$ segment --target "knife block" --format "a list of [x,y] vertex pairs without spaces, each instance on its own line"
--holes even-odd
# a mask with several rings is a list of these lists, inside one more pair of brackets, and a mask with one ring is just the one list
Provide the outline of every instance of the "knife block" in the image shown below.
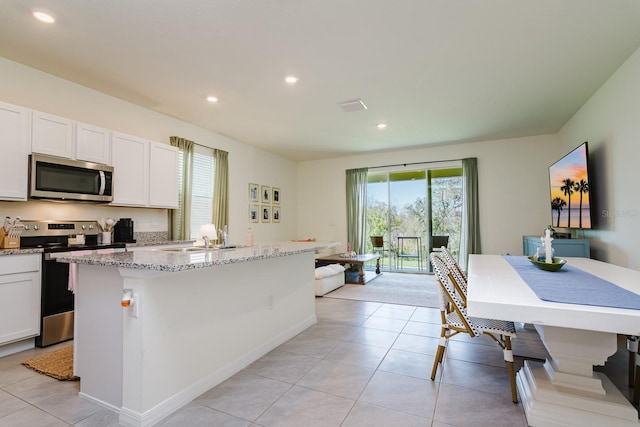
[[0,227],[0,248],[5,249],[16,249],[20,248],[20,237],[9,237],[4,229],[5,228]]

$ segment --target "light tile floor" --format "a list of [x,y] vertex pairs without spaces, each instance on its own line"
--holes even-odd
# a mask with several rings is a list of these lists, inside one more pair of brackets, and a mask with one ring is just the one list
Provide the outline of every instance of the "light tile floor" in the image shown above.
[[[366,427],[461,426],[527,426],[522,406],[511,402],[508,378],[501,351],[489,339],[452,338],[435,382],[429,378],[440,330],[438,309],[326,298],[316,298],[318,323],[274,350],[231,378],[205,393],[161,423],[165,426],[321,426]],[[45,349],[34,349],[0,358],[0,426],[118,426],[117,415],[79,397],[79,383],[57,381],[23,367],[20,362],[35,355],[70,344],[64,343]],[[627,396],[627,357],[622,336],[619,352],[602,368]],[[518,338],[525,348],[540,345],[536,334],[524,329]],[[521,367],[523,358],[516,357],[516,368]]]

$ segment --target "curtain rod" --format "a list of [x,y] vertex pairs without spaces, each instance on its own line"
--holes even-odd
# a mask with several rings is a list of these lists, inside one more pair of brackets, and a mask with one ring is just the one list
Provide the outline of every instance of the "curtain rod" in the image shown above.
[[215,149],[215,148],[210,147],[196,142],[194,141],[188,140],[187,138],[179,137],[175,135],[173,135],[170,139],[174,137],[177,138],[183,139],[191,142],[195,145],[197,145],[204,148]]
[[447,160],[443,160],[424,162],[417,162],[405,163],[395,164],[376,166],[368,167],[368,169],[385,168],[389,167],[404,166],[404,167],[408,166],[425,164],[442,163],[448,162],[459,161],[464,160],[462,159],[451,159]]

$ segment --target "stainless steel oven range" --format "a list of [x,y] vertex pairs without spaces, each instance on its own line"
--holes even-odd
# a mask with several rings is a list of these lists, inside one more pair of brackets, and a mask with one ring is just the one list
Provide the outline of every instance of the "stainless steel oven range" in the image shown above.
[[73,338],[74,322],[74,294],[69,289],[69,264],[56,262],[56,258],[62,254],[78,251],[89,251],[111,249],[115,251],[125,251],[125,244],[119,243],[104,245],[98,243],[99,228],[96,221],[81,221],[59,220],[43,221],[23,220],[24,230],[21,236],[21,248],[43,248],[41,275],[41,316],[40,335],[36,337],[35,344],[39,347],[44,347]]

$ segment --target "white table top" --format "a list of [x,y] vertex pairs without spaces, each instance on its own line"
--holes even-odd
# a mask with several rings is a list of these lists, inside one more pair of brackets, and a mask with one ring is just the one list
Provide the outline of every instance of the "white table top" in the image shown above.
[[[469,255],[467,311],[472,316],[552,326],[635,335],[640,335],[640,310],[634,310],[572,304],[554,303],[540,300],[519,275],[501,255]],[[640,272],[587,258],[566,258],[568,264],[615,284],[640,295]]]

